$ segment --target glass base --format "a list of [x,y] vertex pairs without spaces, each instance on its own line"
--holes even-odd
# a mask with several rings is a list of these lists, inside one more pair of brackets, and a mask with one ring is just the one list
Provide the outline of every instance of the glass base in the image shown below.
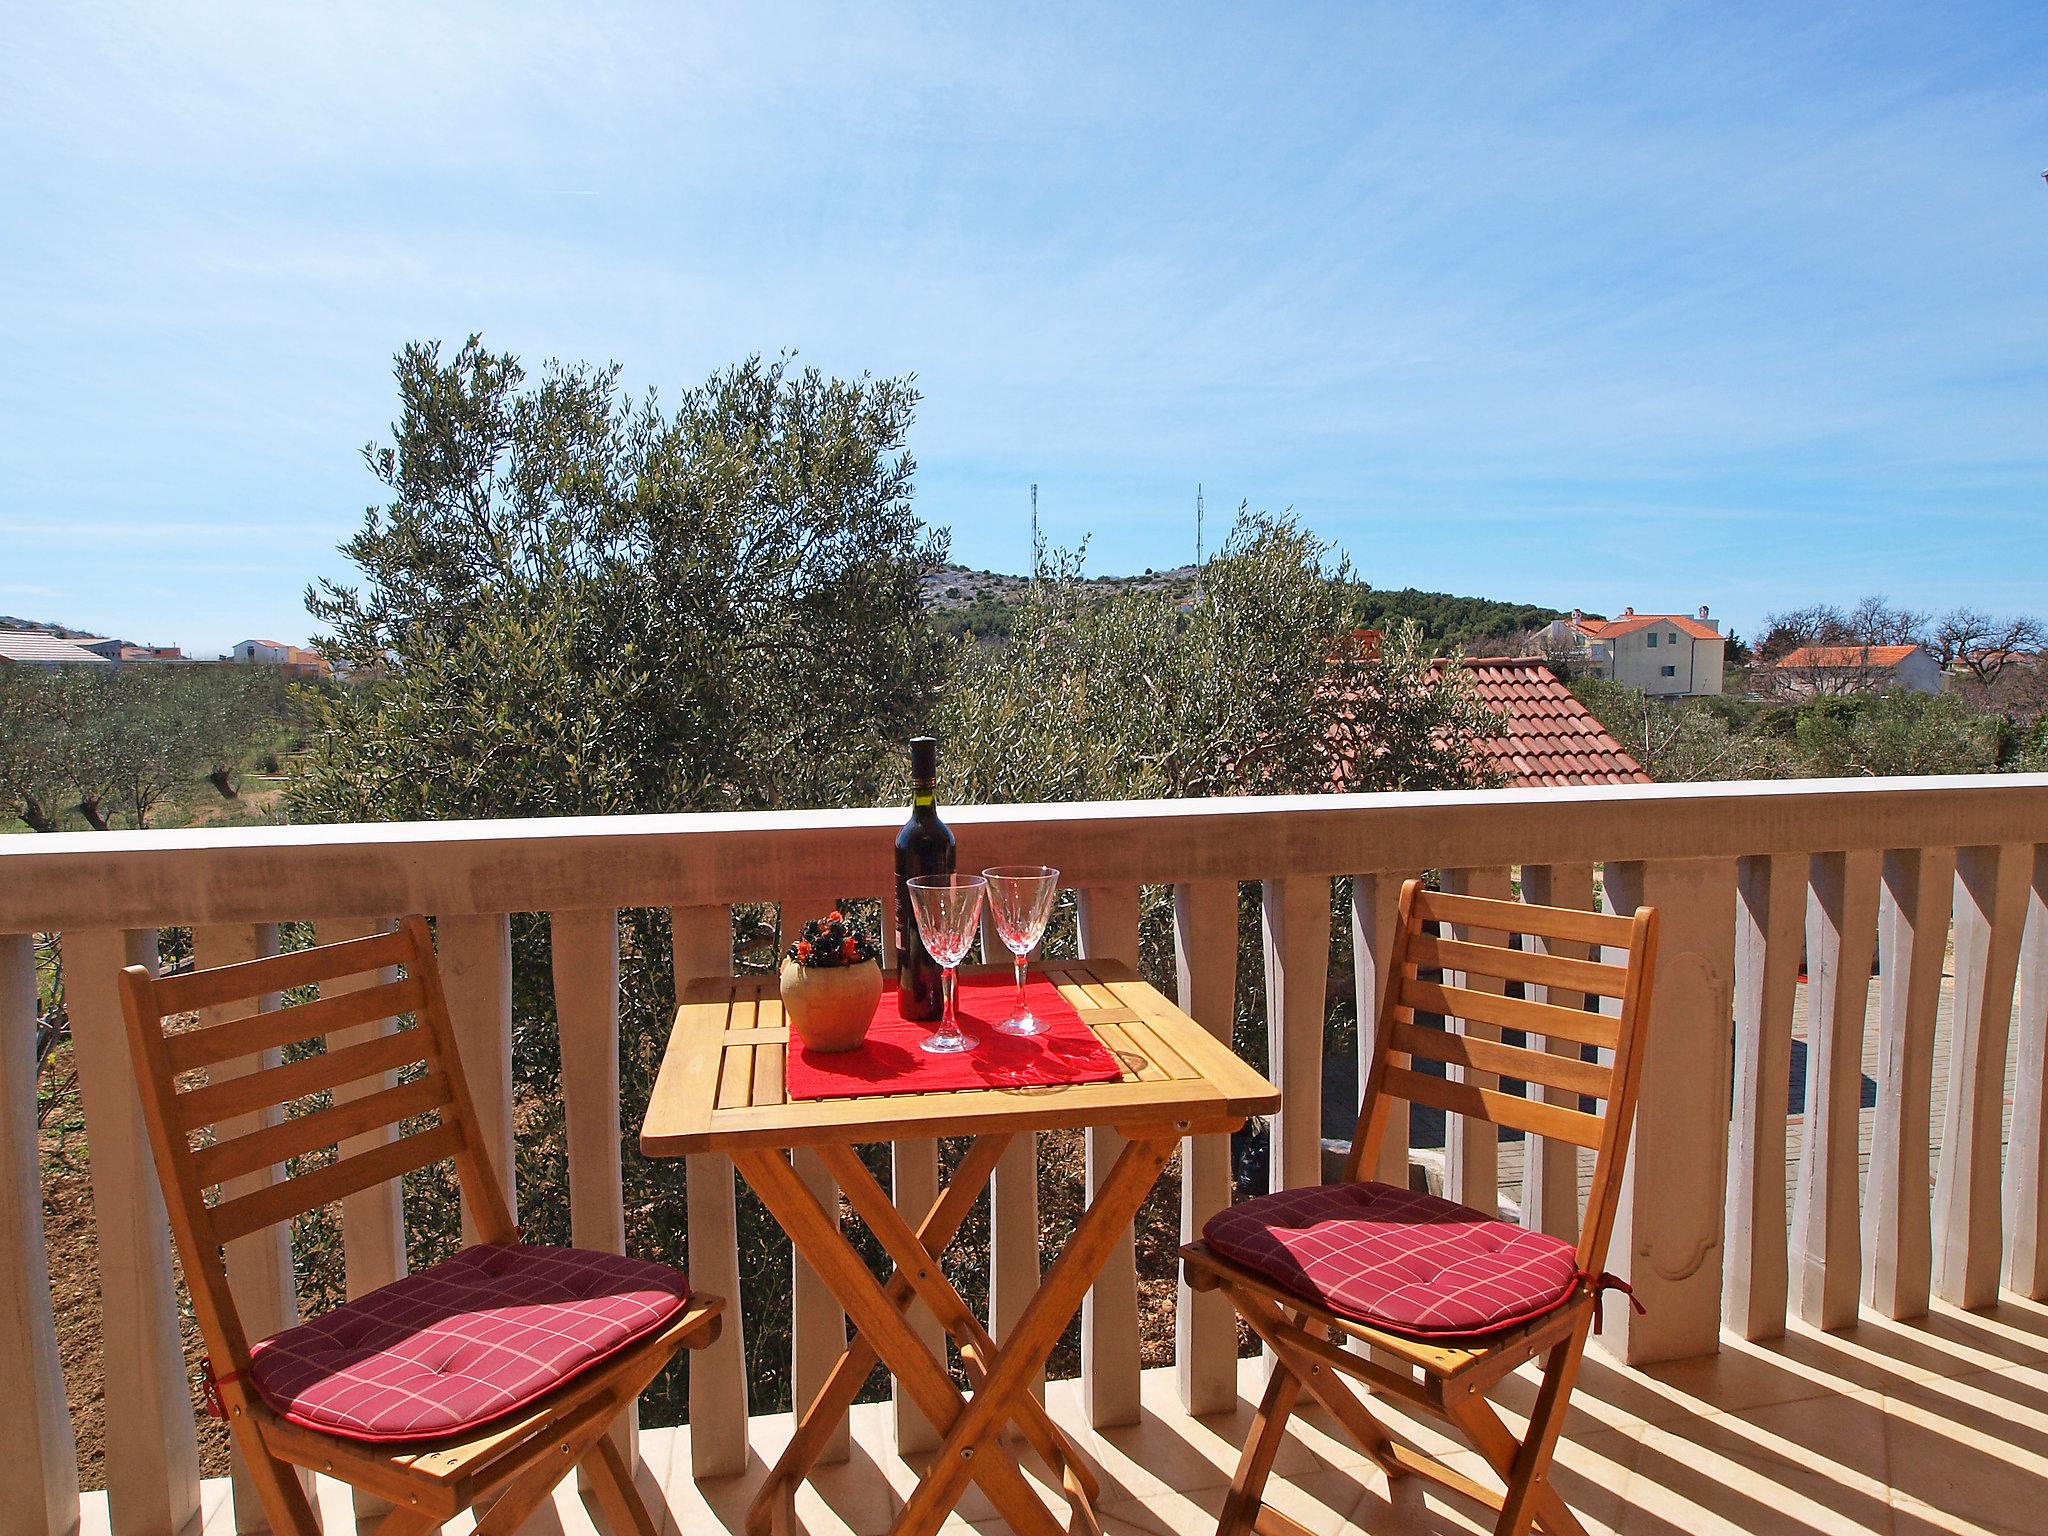
[[920,1048],[930,1054],[948,1054],[962,1052],[973,1048],[977,1042],[973,1037],[963,1034],[950,1036],[939,1034],[935,1034],[920,1041]]
[[995,1026],[998,1032],[1021,1037],[1034,1037],[1048,1032],[1050,1025],[1029,1013],[1001,1022]]

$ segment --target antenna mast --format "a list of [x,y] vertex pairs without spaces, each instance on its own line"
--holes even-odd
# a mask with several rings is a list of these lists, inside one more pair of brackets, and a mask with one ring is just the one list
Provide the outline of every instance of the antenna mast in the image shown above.
[[1031,526],[1031,559],[1033,575],[1036,575],[1039,562],[1040,540],[1038,514],[1038,485],[1034,482],[1030,486]]
[[1198,482],[1196,514],[1196,593],[1198,600],[1202,594],[1203,566],[1203,527],[1204,505],[1202,485]]

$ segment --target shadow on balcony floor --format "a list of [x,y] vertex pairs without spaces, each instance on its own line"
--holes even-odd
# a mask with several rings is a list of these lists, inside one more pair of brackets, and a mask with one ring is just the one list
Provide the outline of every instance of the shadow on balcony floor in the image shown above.
[[[2010,1299],[1985,1314],[1945,1310],[1905,1325],[1872,1318],[1836,1335],[1798,1329],[1766,1345],[1726,1339],[1720,1356],[1634,1370],[1591,1357],[1560,1452],[1557,1485],[1593,1531],[1632,1536],[1707,1536],[1711,1533],[2036,1533],[2048,1524],[2048,1306]],[[1101,1472],[1106,1528],[1123,1536],[1202,1536],[1211,1529],[1238,1446],[1246,1433],[1260,1365],[1242,1362],[1237,1412],[1196,1421],[1180,1413],[1171,1369],[1146,1373],[1143,1423],[1107,1431],[1084,1430],[1077,1382],[1052,1383],[1047,1400]],[[1476,1509],[1407,1479],[1394,1490],[1346,1443],[1313,1419],[1281,1460],[1273,1501],[1320,1536],[1349,1531],[1426,1536],[1491,1529]],[[799,1497],[798,1527],[812,1536],[875,1536],[887,1530],[916,1474],[894,1451],[887,1404],[856,1409],[852,1455]],[[748,1497],[791,1429],[787,1416],[756,1420],[750,1474],[696,1485],[688,1475],[687,1430],[643,1434],[641,1481],[676,1536],[739,1532]],[[569,1490],[525,1528],[533,1536],[594,1536],[598,1529]],[[1387,1413],[1398,1433],[1483,1478],[1479,1460],[1426,1425]],[[204,1536],[232,1536],[233,1522],[225,1479],[208,1484]],[[326,1536],[352,1532],[345,1489],[322,1484]],[[1003,1529],[973,1493],[951,1529]],[[1515,1428],[1534,1387],[1522,1378],[1498,1398]],[[105,1531],[104,1500],[89,1495],[85,1531]]]

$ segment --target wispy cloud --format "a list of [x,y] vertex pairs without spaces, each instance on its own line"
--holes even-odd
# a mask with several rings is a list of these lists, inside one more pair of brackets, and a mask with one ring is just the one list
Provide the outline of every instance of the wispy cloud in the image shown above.
[[[151,600],[161,633],[233,610],[259,629],[302,631],[297,595],[376,494],[354,455],[392,417],[388,354],[410,337],[471,332],[529,355],[620,359],[633,383],[674,389],[747,352],[791,347],[830,370],[919,374],[920,505],[970,561],[1018,566],[1028,481],[1056,538],[1090,535],[1099,566],[1131,569],[1184,557],[1194,482],[1218,505],[1295,506],[1378,580],[1612,609],[1659,590],[1742,613],[1883,585],[1922,607],[1972,599],[2046,608],[2048,444],[2039,427],[2048,343],[2048,199],[2037,178],[2048,128],[2048,17],[2035,6],[1566,5],[1524,9],[956,8],[851,12],[798,5],[276,9],[245,0],[196,10],[44,8],[23,18],[0,60],[1,193],[27,216],[1,251],[0,565],[17,549],[60,597],[112,602],[109,569],[230,549],[301,570]],[[403,49],[366,55],[361,36],[403,36]]]

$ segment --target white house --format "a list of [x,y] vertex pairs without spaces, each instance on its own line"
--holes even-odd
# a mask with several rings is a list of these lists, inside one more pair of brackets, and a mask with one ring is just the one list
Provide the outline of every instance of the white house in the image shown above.
[[1941,691],[1944,675],[1938,659],[1924,646],[1916,644],[1804,646],[1786,654],[1775,663],[1774,676],[1778,691],[1790,697],[1834,696],[1901,688],[1916,692],[1935,693]]
[[1704,605],[1693,615],[1639,614],[1631,607],[1615,620],[1592,619],[1575,610],[1569,619],[1553,620],[1542,633],[1544,649],[1574,656],[1590,674],[1614,680],[1653,696],[1668,697],[1715,695],[1722,693],[1726,641]]

